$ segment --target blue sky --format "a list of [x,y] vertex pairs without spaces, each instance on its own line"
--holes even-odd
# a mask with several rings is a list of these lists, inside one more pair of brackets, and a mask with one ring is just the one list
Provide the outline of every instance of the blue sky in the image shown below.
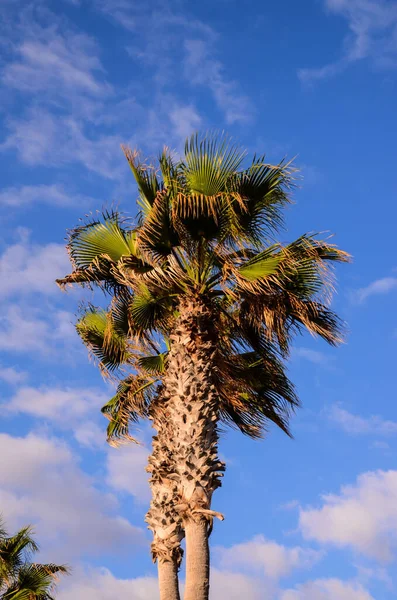
[[350,326],[347,344],[336,350],[308,337],[297,339],[289,365],[304,405],[292,422],[293,442],[272,428],[264,442],[252,442],[231,431],[222,435],[221,452],[229,465],[223,487],[214,498],[214,507],[227,515],[213,533],[213,598],[260,600],[388,600],[396,596],[397,522],[397,412],[394,377],[397,336],[397,262],[395,243],[397,176],[395,161],[397,78],[397,2],[393,0],[287,0],[283,3],[228,0],[193,2],[175,1],[136,3],[125,0],[3,0],[0,6],[0,155],[1,159],[0,220],[2,234],[0,246],[0,376],[2,415],[0,439],[0,508],[11,528],[33,522],[42,545],[42,558],[71,563],[74,574],[59,587],[60,600],[108,600],[125,595],[134,600],[157,599],[155,573],[148,554],[149,536],[142,523],[148,500],[144,469],[151,430],[141,427],[142,446],[114,450],[104,444],[105,423],[98,410],[112,391],[89,362],[72,327],[81,292],[60,293],[53,281],[70,269],[63,245],[66,230],[85,214],[115,202],[124,211],[134,215],[136,192],[119,144],[138,146],[147,157],[155,156],[164,143],[179,150],[186,135],[198,129],[226,129],[254,154],[266,152],[271,162],[293,155],[304,176],[288,214],[284,242],[306,231],[332,231],[337,244],[354,255],[354,264],[338,269],[338,292],[333,305]]

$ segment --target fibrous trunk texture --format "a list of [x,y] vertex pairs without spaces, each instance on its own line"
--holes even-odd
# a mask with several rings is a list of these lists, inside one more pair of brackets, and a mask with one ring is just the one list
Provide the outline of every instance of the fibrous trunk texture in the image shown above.
[[210,510],[213,491],[219,487],[224,465],[218,458],[218,431],[219,401],[214,384],[216,373],[213,362],[216,350],[216,340],[212,320],[214,316],[204,303],[197,298],[183,300],[180,306],[179,315],[170,339],[171,343],[167,371],[164,377],[164,395],[167,405],[167,411],[172,432],[170,436],[171,464],[174,470],[172,477],[177,486],[178,501],[176,508],[190,537],[187,547],[187,564],[185,600],[208,600],[209,586],[209,564],[208,537],[214,516],[222,516]]
[[166,560],[159,559],[158,562],[158,576],[160,596],[160,600],[180,600],[178,573],[178,567],[176,561]]
[[209,553],[208,532],[208,523],[206,519],[201,517],[200,519],[190,520],[185,524],[187,562],[186,563],[186,576],[185,599],[194,600],[208,599],[209,595],[210,557]]
[[178,498],[178,492],[176,483],[172,478],[174,471],[169,441],[172,434],[167,408],[167,400],[161,394],[151,405],[151,418],[157,433],[153,438],[152,454],[149,458],[147,470],[151,475],[150,484],[152,495],[150,508],[146,516],[148,527],[153,533],[153,540],[151,547],[153,561],[158,563],[160,595],[160,600],[179,600],[178,572],[183,552],[180,545],[184,535],[182,527],[182,520],[175,508]]

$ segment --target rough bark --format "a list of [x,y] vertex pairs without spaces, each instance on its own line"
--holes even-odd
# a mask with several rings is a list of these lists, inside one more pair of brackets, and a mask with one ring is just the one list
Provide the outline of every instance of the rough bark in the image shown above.
[[169,478],[173,474],[172,459],[169,442],[171,434],[167,408],[167,402],[161,394],[153,403],[151,409],[151,418],[157,433],[153,438],[152,454],[149,458],[147,470],[151,475],[150,482],[152,494],[150,508],[146,516],[148,527],[153,533],[153,540],[151,547],[153,561],[158,563],[160,594],[161,600],[179,600],[178,572],[183,553],[180,544],[184,536],[181,519],[175,508],[178,499],[176,482]]
[[[208,537],[214,515],[224,518],[211,510],[211,501],[214,490],[219,487],[224,465],[218,458],[218,427],[219,399],[213,383],[216,373],[212,362],[216,351],[216,341],[212,324],[213,314],[197,297],[183,301],[180,306],[179,316],[170,339],[171,347],[168,359],[168,368],[163,381],[170,426],[172,431],[170,447],[173,458],[172,466],[174,470],[172,477],[177,486],[178,501],[175,506],[182,520],[185,530],[191,533],[190,542],[187,547],[187,563],[185,600],[208,600],[209,584],[209,568]],[[196,546],[194,539],[202,541]]]

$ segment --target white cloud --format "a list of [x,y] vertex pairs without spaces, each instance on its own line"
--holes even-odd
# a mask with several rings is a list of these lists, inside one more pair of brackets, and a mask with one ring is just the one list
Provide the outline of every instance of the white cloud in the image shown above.
[[59,293],[59,289],[54,282],[56,278],[62,276],[71,269],[69,258],[63,244],[50,244],[41,246],[30,241],[28,235],[23,233],[20,240],[16,243],[7,247],[0,257],[0,271],[2,282],[0,293],[0,298],[10,297],[14,295],[29,294],[34,295],[38,293],[47,294]]
[[236,122],[245,122],[251,119],[253,115],[253,109],[250,102],[247,97],[240,93],[237,84],[233,81],[227,79],[224,72],[224,68],[222,63],[212,55],[213,49],[207,40],[193,39],[187,39],[185,43],[186,54],[185,61],[185,71],[186,77],[191,83],[208,87],[211,91],[218,106],[222,111],[228,124],[232,124]]
[[[89,448],[107,450],[105,428],[105,420],[101,418],[102,428],[96,423],[96,419],[100,417],[100,409],[110,397],[105,393],[91,388],[59,388],[55,387],[49,388],[44,387],[38,388],[25,386],[18,389],[15,394],[2,405],[4,414],[25,414],[38,419],[42,422],[51,422],[53,426],[57,427],[62,430],[72,430],[74,436],[80,445]],[[126,480],[130,474],[125,473]],[[121,489],[114,485],[114,489]]]
[[374,295],[384,295],[397,288],[397,278],[393,277],[386,277],[374,281],[367,286],[358,290],[357,291],[354,296],[356,300],[360,303],[364,302],[365,300]]
[[78,443],[82,446],[93,449],[105,449],[107,446],[106,439],[105,426],[101,427],[93,421],[84,420],[84,422],[76,426],[73,430],[73,434]]
[[359,583],[342,581],[338,579],[320,579],[297,586],[295,589],[286,590],[282,592],[279,600],[374,600],[370,593],[362,587]]
[[264,581],[234,571],[223,571],[216,569],[211,569],[210,600],[217,600],[221,599],[234,600],[240,600],[244,597],[244,600],[263,600],[263,598],[271,598],[273,587],[267,585]]
[[147,503],[150,498],[150,491],[148,483],[148,475],[145,470],[147,463],[150,450],[146,447],[134,444],[129,444],[118,448],[110,448],[108,452],[107,461],[107,476],[106,481],[109,486],[118,491],[126,492],[132,495],[140,502]]
[[[74,571],[72,578],[63,578],[58,588],[57,597],[61,600],[112,600],[116,597],[127,598],[134,600],[158,600],[158,582],[156,577],[141,577],[134,579],[118,579],[106,568],[95,569]],[[217,600],[222,597],[228,600],[263,600],[266,590],[263,582],[239,573],[223,571],[212,569],[211,574],[211,581],[210,600]],[[183,589],[183,582],[181,588]]]
[[110,549],[116,550],[122,546],[144,543],[141,530],[131,525],[126,519],[114,515],[117,508],[117,502],[114,496],[100,492],[96,488],[92,479],[79,468],[76,458],[67,446],[58,440],[45,438],[30,434],[25,437],[15,437],[5,434],[0,434],[0,454],[8,459],[0,462],[0,506],[11,530],[27,523],[33,523],[39,532],[44,553],[51,547],[52,560],[65,560],[87,552],[95,553]]
[[27,379],[27,373],[19,370],[13,367],[0,367],[0,379],[10,385],[16,385],[21,383]]
[[358,415],[355,415],[336,405],[327,412],[330,419],[341,427],[346,433],[361,435],[359,434],[378,436],[376,435],[385,436],[397,434],[397,422],[384,419],[376,414],[366,418]]
[[17,187],[12,187],[4,188],[0,193],[0,205],[14,207],[25,207],[34,204],[47,204],[51,206],[65,207],[70,206],[83,206],[91,203],[92,199],[86,196],[79,194],[71,194],[65,190],[63,186],[58,184],[42,185],[29,185]]
[[118,579],[106,568],[92,569],[87,572],[81,572],[69,579],[65,577],[58,588],[57,597],[60,600],[113,600],[116,598],[127,598],[130,600],[158,600],[158,585],[157,578],[153,577],[141,577],[134,579]]
[[385,68],[394,68],[397,64],[397,46],[396,42],[397,28],[397,3],[386,0],[325,0],[325,6],[330,14],[342,17],[348,21],[349,33],[345,41],[345,52],[339,61],[317,68],[307,68],[298,70],[298,75],[303,82],[309,82],[334,76],[359,60],[370,59],[375,66]]
[[323,544],[330,544],[341,548],[349,547],[365,555],[383,561],[390,560],[393,556],[393,550],[397,543],[397,471],[380,471],[370,472],[359,475],[355,484],[342,487],[338,495],[332,494],[323,496],[323,505],[319,508],[311,508],[301,509],[299,519],[299,528],[306,539],[315,540]]
[[6,410],[12,413],[21,413],[42,419],[46,419],[69,428],[74,426],[83,417],[95,410],[99,410],[108,399],[106,395],[93,389],[75,388],[44,388],[22,387],[16,391],[13,397],[9,400],[5,406]]
[[30,308],[23,308],[19,306],[10,305],[7,309],[3,309],[0,319],[0,350],[6,350],[11,352],[32,353],[51,357],[58,356],[62,352],[65,359],[65,350],[78,339],[73,325],[74,315],[65,311],[54,311],[47,313],[45,319],[43,313],[38,313]]
[[226,568],[235,567],[244,567],[250,569],[262,571],[266,578],[277,580],[287,575],[296,568],[309,568],[322,558],[322,553],[308,548],[296,547],[289,548],[272,541],[268,540],[261,535],[259,535],[247,542],[235,545],[230,548],[217,548],[221,566]]

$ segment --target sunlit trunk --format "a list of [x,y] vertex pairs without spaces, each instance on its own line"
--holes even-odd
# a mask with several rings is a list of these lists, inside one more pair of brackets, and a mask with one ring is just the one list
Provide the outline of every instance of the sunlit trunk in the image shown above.
[[186,567],[186,583],[184,596],[185,600],[203,600],[209,597],[210,556],[209,550],[208,529],[208,520],[201,517],[194,520],[190,520],[185,524],[186,544],[186,554],[187,558]]
[[151,547],[153,561],[158,563],[158,570],[160,594],[160,600],[180,600],[178,577],[179,568],[182,558],[182,551],[180,544],[183,537],[182,521],[175,508],[178,497],[176,483],[168,477],[173,474],[172,457],[169,441],[171,432],[166,400],[160,393],[158,397],[151,405],[151,418],[157,433],[153,438],[152,454],[150,455],[147,470],[151,475],[150,484],[152,495],[150,508],[145,518],[149,528],[153,533],[153,540]]
[[160,596],[160,600],[180,600],[179,588],[178,573],[179,568],[175,560],[168,560],[158,559],[158,576]]
[[209,588],[209,562],[208,535],[214,516],[222,516],[210,510],[213,491],[220,486],[220,478],[225,467],[218,459],[218,434],[219,400],[213,383],[216,376],[213,364],[216,350],[216,340],[213,334],[212,313],[198,298],[182,302],[174,331],[170,337],[171,343],[167,370],[164,380],[164,395],[167,400],[170,422],[173,432],[170,437],[172,449],[174,474],[173,478],[177,485],[178,502],[176,508],[181,517],[184,529],[189,536],[186,551],[186,583],[185,600],[208,600]]

